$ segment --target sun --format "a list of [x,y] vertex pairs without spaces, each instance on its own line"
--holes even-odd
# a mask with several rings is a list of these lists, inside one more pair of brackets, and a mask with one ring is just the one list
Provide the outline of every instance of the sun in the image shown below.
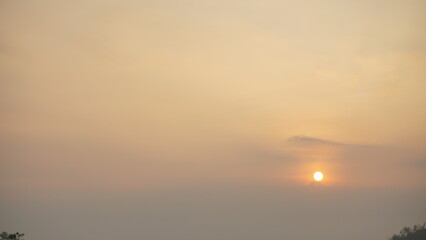
[[323,180],[323,176],[324,177],[322,172],[317,171],[317,172],[314,173],[313,177],[315,181],[319,182]]

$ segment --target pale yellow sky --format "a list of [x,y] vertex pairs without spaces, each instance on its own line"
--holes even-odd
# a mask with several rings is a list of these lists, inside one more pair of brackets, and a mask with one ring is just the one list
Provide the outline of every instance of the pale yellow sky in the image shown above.
[[[377,4],[348,3],[307,1],[303,3],[271,1],[267,3],[246,2],[214,3],[207,1],[185,1],[181,3],[167,3],[98,1],[67,3],[52,1],[45,4],[2,1],[2,65],[7,111],[3,111],[14,123],[27,116],[39,118],[38,127],[64,121],[55,118],[66,119],[81,118],[80,124],[107,128],[100,131],[115,138],[116,134],[132,134],[156,126],[168,133],[181,129],[183,125],[201,125],[201,132],[213,127],[232,134],[266,138],[286,138],[299,134],[342,141],[368,144],[417,145],[424,147],[425,98],[423,93],[425,70],[423,2],[390,1],[384,6]],[[177,126],[167,123],[172,119]],[[20,131],[23,127],[18,125],[16,131]]]
[[[224,147],[242,142],[274,148],[290,137],[300,135],[346,143],[413,148],[420,152],[425,146],[425,80],[426,72],[424,14],[425,4],[420,1],[389,1],[385,4],[330,1],[269,1],[260,3],[253,1],[212,2],[208,1],[157,2],[79,1],[68,3],[59,1],[25,2],[2,1],[1,53],[3,107],[1,112],[4,123],[1,130],[4,137],[72,141],[90,141],[119,147],[145,154],[146,149],[165,155],[202,153],[210,147],[193,147],[199,145],[216,145]],[[189,158],[190,162],[203,160]]]
[[2,168],[0,188],[18,196],[51,196],[68,193],[82,197],[89,192],[128,192],[187,186],[224,186],[228,185],[302,187],[310,186],[312,172],[322,169],[326,176],[324,185],[329,187],[367,189],[425,189],[426,171],[426,80],[426,2],[411,0],[368,1],[312,0],[303,1],[247,0],[213,1],[206,0],[124,1],[56,1],[52,0],[24,1],[0,0],[0,132]]

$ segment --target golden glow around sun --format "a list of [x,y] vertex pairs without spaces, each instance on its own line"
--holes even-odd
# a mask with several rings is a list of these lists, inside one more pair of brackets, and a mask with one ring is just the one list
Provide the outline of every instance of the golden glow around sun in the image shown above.
[[319,172],[315,172],[313,176],[314,180],[317,181],[322,181],[323,179],[323,173],[318,171]]

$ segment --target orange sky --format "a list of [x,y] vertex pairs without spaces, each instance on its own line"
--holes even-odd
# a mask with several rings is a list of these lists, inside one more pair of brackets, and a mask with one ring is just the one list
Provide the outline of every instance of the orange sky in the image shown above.
[[273,1],[236,0],[226,1],[193,0],[171,1],[96,0],[88,1],[20,1],[2,0],[0,4],[0,114],[1,170],[0,189],[20,198],[29,194],[32,198],[71,194],[82,197],[89,192],[129,193],[149,190],[201,186],[276,186],[300,188],[310,186],[313,172],[324,171],[324,187],[367,189],[425,189],[426,185],[426,94],[426,52],[425,1],[363,1]]

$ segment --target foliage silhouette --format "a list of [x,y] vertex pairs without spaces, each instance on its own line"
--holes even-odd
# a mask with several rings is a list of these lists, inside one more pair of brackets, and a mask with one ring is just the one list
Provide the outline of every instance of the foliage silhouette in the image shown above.
[[422,224],[424,225],[414,225],[411,229],[410,227],[406,227],[402,228],[399,234],[395,234],[388,240],[425,240],[426,238],[426,223]]
[[2,232],[1,234],[0,232],[0,240],[24,240],[23,236],[25,235],[22,233],[17,232],[12,234],[10,234],[6,232]]

